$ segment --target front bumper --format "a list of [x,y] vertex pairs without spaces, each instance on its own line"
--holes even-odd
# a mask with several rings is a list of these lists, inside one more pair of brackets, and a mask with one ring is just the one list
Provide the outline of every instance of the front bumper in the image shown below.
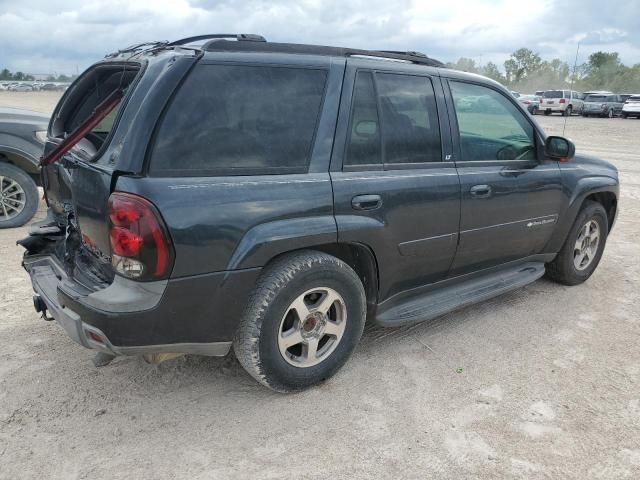
[[48,312],[74,341],[85,347],[116,355],[128,355],[169,352],[217,356],[225,356],[231,348],[233,335],[247,298],[261,269],[252,269],[235,272],[224,272],[159,282],[142,283],[130,281],[118,276],[111,286],[95,292],[88,291],[71,280],[54,256],[26,256],[23,263],[31,278],[34,291],[44,302]]

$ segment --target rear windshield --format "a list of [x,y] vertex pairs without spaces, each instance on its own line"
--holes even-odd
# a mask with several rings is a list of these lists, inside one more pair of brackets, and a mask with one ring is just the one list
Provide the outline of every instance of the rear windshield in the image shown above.
[[563,98],[563,91],[545,91],[543,95],[544,98]]
[[[99,105],[116,90],[121,90],[125,93],[136,77],[140,69],[139,64],[119,64],[100,65],[93,67],[85,72],[76,82],[55,113],[50,132],[51,137],[63,138],[67,136],[87,121]],[[114,126],[122,105],[121,101],[108,114],[103,120],[99,123],[74,147],[74,151],[92,159],[106,142]]]
[[602,95],[588,95],[586,99],[584,100],[587,102],[601,102],[606,101],[607,97],[608,96]]
[[201,65],[187,79],[170,105],[155,134],[155,144],[151,154],[150,167],[153,174],[181,175],[237,175],[281,173],[301,173],[307,170],[312,144],[324,94],[327,72],[321,69],[262,66]]

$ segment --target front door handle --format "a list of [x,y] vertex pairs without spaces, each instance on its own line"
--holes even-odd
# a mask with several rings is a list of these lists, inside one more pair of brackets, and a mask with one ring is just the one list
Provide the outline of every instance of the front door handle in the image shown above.
[[370,194],[366,195],[359,195],[352,198],[352,208],[356,210],[371,210],[379,208],[382,204],[382,199],[380,195]]
[[476,185],[472,187],[471,186],[470,193],[474,198],[487,198],[491,196],[492,194],[492,190],[491,186],[487,185]]

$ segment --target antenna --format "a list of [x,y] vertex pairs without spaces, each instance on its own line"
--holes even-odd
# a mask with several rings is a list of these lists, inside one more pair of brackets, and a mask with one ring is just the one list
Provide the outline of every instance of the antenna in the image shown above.
[[[570,88],[570,92],[574,91],[573,90],[573,86],[575,78],[577,66],[577,62],[580,44],[578,41],[577,48],[574,63],[573,72],[571,77]],[[569,114],[565,118],[563,128],[562,136],[564,136],[567,122]]]

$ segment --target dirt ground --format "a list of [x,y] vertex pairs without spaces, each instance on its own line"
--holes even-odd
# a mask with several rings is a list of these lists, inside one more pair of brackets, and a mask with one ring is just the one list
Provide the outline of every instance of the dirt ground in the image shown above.
[[[285,479],[347,478],[398,479],[524,478],[529,479],[640,479],[640,120],[571,118],[565,133],[576,141],[579,151],[597,154],[615,163],[621,171],[621,212],[598,270],[587,283],[570,289],[544,280],[485,303],[450,314],[429,323],[388,330],[368,326],[357,352],[338,375],[323,385],[295,395],[276,395],[253,381],[233,359],[186,357],[152,367],[139,358],[121,358],[98,370],[91,364],[92,353],[73,343],[55,323],[41,321],[32,308],[30,282],[20,266],[21,249],[14,244],[28,229],[0,230],[0,479],[24,478]],[[21,94],[27,107],[52,110],[51,98]],[[563,118],[537,117],[549,133],[562,133]],[[1,92],[0,105],[7,105],[8,96]]]

